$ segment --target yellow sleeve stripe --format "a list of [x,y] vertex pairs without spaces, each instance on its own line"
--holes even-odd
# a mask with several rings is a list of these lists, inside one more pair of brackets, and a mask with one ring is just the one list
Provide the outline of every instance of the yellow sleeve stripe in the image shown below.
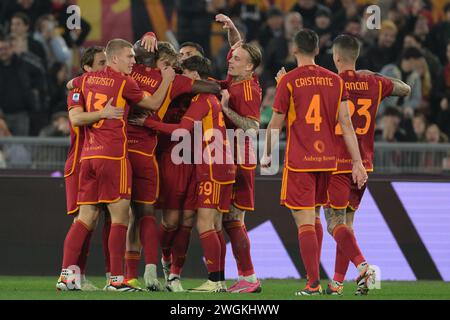
[[244,97],[245,101],[252,101],[252,93],[251,82],[248,80],[243,83],[244,89]]

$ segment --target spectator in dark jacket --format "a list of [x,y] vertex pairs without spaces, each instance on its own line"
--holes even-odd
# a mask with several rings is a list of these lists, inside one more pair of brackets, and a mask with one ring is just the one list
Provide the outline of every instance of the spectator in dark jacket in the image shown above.
[[51,11],[51,0],[3,0],[0,2],[6,2],[4,9],[4,14],[3,18],[5,22],[9,22],[14,14],[18,12],[22,12],[26,14],[30,19],[31,32],[34,27],[36,22],[39,17],[45,14],[49,14]]
[[30,123],[29,111],[35,107],[36,103],[36,97],[31,88],[31,78],[28,65],[21,59],[17,56],[13,54],[11,42],[7,39],[0,37],[0,107],[5,115],[6,122],[10,128],[13,135],[25,136],[29,135]]
[[264,83],[264,87],[275,86],[275,77],[278,71],[284,66],[288,72],[297,66],[296,61],[291,51],[292,49],[294,35],[303,28],[302,16],[297,12],[289,12],[284,19],[284,31],[282,36],[272,39],[264,52],[264,68],[262,78],[262,82]]
[[47,68],[47,59],[45,50],[41,43],[33,39],[32,35],[30,32],[30,20],[28,16],[22,12],[18,12],[12,16],[10,25],[11,35],[18,37],[22,37],[22,38],[26,39],[27,47],[27,51],[28,51],[39,57],[44,68]]
[[303,18],[303,23],[305,28],[312,29],[314,29],[313,28],[315,24],[315,19],[317,10],[321,9],[326,8],[326,7],[320,4],[315,0],[298,0],[296,4],[292,7],[291,11],[295,11],[299,13],[300,13]]
[[51,124],[45,127],[40,131],[39,136],[46,137],[66,137],[70,135],[70,124],[68,114],[66,111],[61,111],[52,115],[52,120]]
[[335,12],[332,20],[332,24],[335,31],[340,32],[344,29],[346,24],[347,24],[347,21],[353,18],[358,18],[359,16],[359,9],[357,3],[353,0],[342,0],[341,3],[342,3],[342,7],[339,11]]
[[372,46],[367,50],[362,58],[364,61],[364,67],[372,71],[377,72],[381,70],[385,65],[392,63],[396,61],[398,52],[396,46],[396,39],[398,30],[394,23],[387,20],[382,23],[378,38],[376,44]]
[[276,7],[272,7],[267,14],[267,18],[266,22],[262,27],[258,35],[257,39],[262,49],[265,50],[267,49],[267,46],[272,39],[280,37],[283,35],[283,12]]
[[443,69],[437,83],[436,87],[434,91],[434,102],[432,105],[432,116],[441,129],[446,135],[450,137],[450,84],[450,41],[447,45],[447,61],[449,61]]
[[446,46],[450,39],[450,2],[444,8],[444,20],[440,23],[434,26],[431,31],[429,35],[429,39],[428,43],[431,50],[433,52],[438,56],[443,64],[446,63]]
[[50,103],[49,104],[49,116],[57,112],[63,111],[67,111],[66,100],[67,102],[66,84],[68,80],[68,72],[67,68],[64,64],[60,63],[56,63],[50,68],[49,75],[50,75],[49,88]]

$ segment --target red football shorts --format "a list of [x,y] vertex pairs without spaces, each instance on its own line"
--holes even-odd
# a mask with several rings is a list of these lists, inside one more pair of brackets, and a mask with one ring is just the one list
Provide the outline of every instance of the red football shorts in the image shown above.
[[159,161],[160,166],[161,190],[158,205],[161,209],[174,210],[196,210],[196,188],[195,169],[194,165],[188,164],[174,164],[171,159],[171,152],[163,152]]
[[132,174],[130,162],[127,158],[120,160],[114,160],[98,158],[81,160],[78,200],[78,205],[88,204],[107,203],[115,202],[121,199],[125,199],[129,200],[131,197],[131,180]]
[[253,211],[254,209],[255,180],[255,169],[246,169],[241,167],[243,166],[238,166],[237,169],[235,182],[233,186],[232,203],[236,208],[247,211]]
[[66,198],[67,210],[67,215],[74,215],[78,214],[79,207],[77,203],[78,195],[79,179],[80,165],[78,164],[74,167],[74,171],[70,175],[65,177]]
[[325,205],[327,202],[327,190],[329,178],[331,174],[328,172],[298,172],[289,170],[284,167],[281,194],[281,204],[293,210],[303,210],[314,209],[315,207]]
[[132,189],[131,200],[139,203],[154,204],[159,196],[159,171],[158,164],[154,156],[149,156],[134,152],[129,151],[128,155],[132,170]]
[[359,206],[366,188],[366,184],[360,189],[358,189],[356,184],[353,183],[351,174],[335,174],[330,177],[330,180],[328,190],[329,205],[335,209],[344,209],[350,207],[353,211],[357,210]]
[[229,212],[231,203],[231,199],[233,187],[233,184],[220,184],[210,181],[204,181],[200,182],[197,182],[197,203],[196,208],[207,208],[216,209],[222,212]]

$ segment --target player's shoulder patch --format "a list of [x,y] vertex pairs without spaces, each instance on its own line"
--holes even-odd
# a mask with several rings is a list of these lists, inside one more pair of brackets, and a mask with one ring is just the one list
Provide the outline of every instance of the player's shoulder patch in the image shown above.
[[72,94],[72,101],[74,102],[78,102],[80,101],[80,97],[81,93],[78,91],[73,90],[75,91]]

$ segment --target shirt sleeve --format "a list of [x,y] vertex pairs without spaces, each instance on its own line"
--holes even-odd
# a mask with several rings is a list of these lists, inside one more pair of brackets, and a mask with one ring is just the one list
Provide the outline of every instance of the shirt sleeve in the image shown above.
[[200,121],[207,115],[209,111],[209,107],[207,103],[204,99],[200,99],[196,101],[192,102],[182,119],[180,123],[176,124],[172,124],[160,122],[150,117],[145,120],[144,125],[149,128],[156,130],[168,135],[172,134],[178,129],[184,129],[188,131],[179,132],[174,136],[182,136],[193,129],[195,121]]
[[273,108],[274,111],[279,113],[286,114],[288,111],[290,102],[290,98],[291,94],[288,88],[289,82],[288,84],[287,78],[285,75],[280,81],[276,89]]
[[79,76],[74,79],[73,78],[72,84],[74,88],[79,88],[81,89],[85,75],[80,75],[82,76]]
[[174,81],[173,79],[172,88],[170,94],[170,96],[172,100],[178,96],[182,95],[183,94],[192,92],[192,88],[193,86],[194,80],[182,75],[176,75]]
[[385,77],[380,76],[376,76],[377,80],[380,81],[381,85],[381,99],[383,99],[391,95],[393,90],[394,86],[393,82],[389,79]]
[[196,121],[200,121],[208,114],[209,110],[208,102],[204,99],[200,98],[198,100],[194,101],[192,101],[183,118],[189,120],[193,123]]
[[136,81],[130,77],[127,77],[122,96],[132,105],[137,104],[143,100],[145,96],[144,91],[140,89]]
[[67,99],[67,105],[68,111],[69,111],[74,108],[78,107],[85,108],[85,103],[83,94],[81,93],[81,89],[79,88],[75,88],[69,92]]

